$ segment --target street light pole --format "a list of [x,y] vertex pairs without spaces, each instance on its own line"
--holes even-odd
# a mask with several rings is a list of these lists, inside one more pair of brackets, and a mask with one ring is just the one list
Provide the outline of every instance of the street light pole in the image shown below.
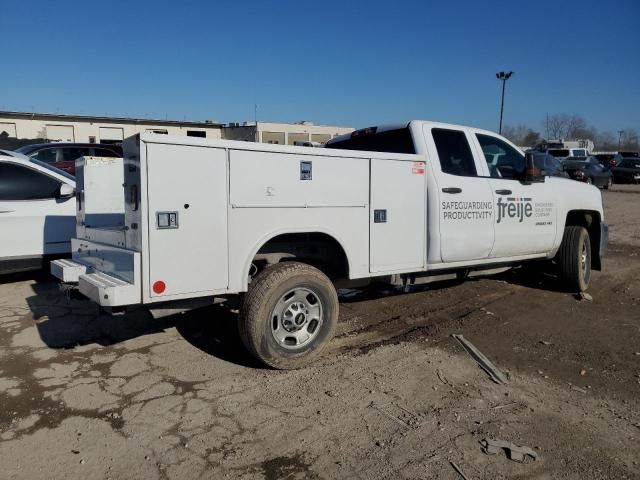
[[496,73],[496,78],[502,81],[502,88],[501,103],[500,114],[499,131],[500,135],[502,131],[504,100],[506,81],[515,73],[511,71],[507,72],[503,71]]
[[624,132],[624,130],[619,130],[617,133],[619,134],[618,149],[619,151],[621,147],[621,139],[622,135]]

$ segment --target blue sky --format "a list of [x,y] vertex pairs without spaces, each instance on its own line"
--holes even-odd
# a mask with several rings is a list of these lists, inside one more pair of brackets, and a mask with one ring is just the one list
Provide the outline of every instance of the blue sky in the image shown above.
[[0,109],[9,110],[225,121],[254,120],[254,104],[258,105],[258,120],[295,121],[304,120],[357,127],[420,118],[465,124],[497,130],[500,87],[494,73],[500,70],[516,71],[506,88],[505,125],[526,124],[540,131],[545,113],[580,114],[601,130],[640,129],[640,0],[564,1],[344,1],[163,1],[1,1],[3,49],[0,79]]

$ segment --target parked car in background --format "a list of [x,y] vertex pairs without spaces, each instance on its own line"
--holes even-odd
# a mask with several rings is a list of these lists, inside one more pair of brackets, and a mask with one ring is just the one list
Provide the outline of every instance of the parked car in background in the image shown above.
[[620,163],[610,170],[616,183],[640,183],[640,158],[632,157],[624,158]]
[[610,168],[616,166],[624,157],[618,153],[601,153],[592,155],[599,161],[602,166],[606,168]]
[[595,185],[597,187],[607,189],[613,184],[613,177],[611,171],[603,167],[595,157],[591,156],[587,157],[571,157],[566,159],[562,162],[565,170],[572,179]]
[[75,173],[75,160],[84,156],[111,157],[122,158],[122,149],[120,145],[106,144],[72,143],[60,142],[58,143],[48,143],[27,145],[16,149],[16,152],[24,154],[28,157],[48,164],[74,175]]
[[624,158],[640,158],[640,152],[634,151],[619,151],[618,154],[619,154]]
[[533,152],[534,158],[534,165],[541,170],[542,174],[548,176],[555,176],[569,178],[569,176],[564,170],[562,163],[555,157],[549,154],[545,153],[537,152]]
[[47,260],[70,255],[70,239],[75,233],[76,218],[75,181],[72,176],[50,165],[14,152],[0,151],[0,274],[10,273],[43,268]]
[[555,157],[561,159],[569,157],[585,157],[589,154],[585,148],[551,148],[547,150],[546,149],[546,153]]

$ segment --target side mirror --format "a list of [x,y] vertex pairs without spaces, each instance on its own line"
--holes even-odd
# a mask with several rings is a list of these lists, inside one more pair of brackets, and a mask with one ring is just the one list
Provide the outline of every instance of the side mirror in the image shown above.
[[57,198],[62,199],[67,199],[73,197],[75,194],[75,190],[71,185],[64,183],[62,183],[59,189]]
[[525,169],[524,174],[522,179],[524,183],[537,183],[545,181],[545,177],[540,169],[535,165],[534,156],[532,153],[525,153]]

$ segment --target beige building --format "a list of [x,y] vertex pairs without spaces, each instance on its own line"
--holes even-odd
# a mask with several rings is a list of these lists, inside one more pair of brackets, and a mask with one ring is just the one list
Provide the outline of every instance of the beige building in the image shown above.
[[222,124],[210,121],[199,122],[150,119],[122,118],[78,115],[13,112],[0,111],[0,136],[21,139],[45,139],[49,141],[63,141],[85,143],[120,143],[123,139],[138,133],[151,132],[166,134],[192,136],[219,140],[222,136]]
[[307,121],[293,124],[286,123],[260,122],[231,123],[223,128],[223,138],[231,140],[237,140],[277,144],[283,144],[292,145],[303,142],[311,142],[320,144],[324,144],[330,139],[338,135],[352,132],[354,129],[350,127],[343,127],[323,125],[316,125],[311,122]]
[[304,143],[325,144],[329,139],[342,134],[352,132],[354,128],[322,125],[316,125],[310,122],[302,122],[294,124],[267,122],[256,122],[233,123],[225,125],[211,121],[200,122],[150,119],[124,118],[57,114],[0,111],[0,138],[19,139],[42,139],[46,141],[60,141],[84,143],[120,143],[123,139],[139,133],[148,132],[175,135],[182,135],[213,139],[225,139],[288,145]]

